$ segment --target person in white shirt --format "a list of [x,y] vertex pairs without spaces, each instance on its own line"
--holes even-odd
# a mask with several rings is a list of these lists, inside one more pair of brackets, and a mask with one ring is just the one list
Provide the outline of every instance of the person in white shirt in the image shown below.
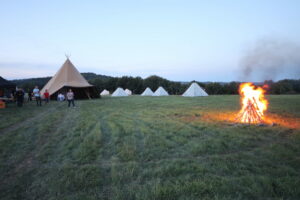
[[57,100],[60,101],[64,101],[65,100],[65,96],[61,93],[59,93],[57,97]]
[[73,107],[75,107],[74,100],[74,94],[72,90],[70,88],[67,94],[68,106],[69,108],[71,103],[72,103]]
[[34,91],[33,89],[33,94],[36,100],[37,106],[41,106],[41,100],[40,89],[39,91],[38,86],[35,86]]

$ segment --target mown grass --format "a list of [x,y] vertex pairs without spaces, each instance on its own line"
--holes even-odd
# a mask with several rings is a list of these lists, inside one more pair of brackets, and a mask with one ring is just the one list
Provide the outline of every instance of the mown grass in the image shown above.
[[[260,198],[287,199],[300,199],[300,129],[280,125],[274,126],[233,126],[229,123],[206,117],[208,113],[217,113],[236,112],[239,108],[239,96],[213,96],[198,98],[185,98],[177,96],[163,97],[134,97],[106,98],[88,101],[76,101],[76,108],[68,108],[65,103],[52,102],[47,106],[37,107],[33,103],[25,105],[24,108],[17,108],[12,105],[0,112],[2,120],[0,124],[0,199],[256,199]],[[300,95],[289,96],[268,96],[270,103],[268,113],[284,117],[300,123]]]

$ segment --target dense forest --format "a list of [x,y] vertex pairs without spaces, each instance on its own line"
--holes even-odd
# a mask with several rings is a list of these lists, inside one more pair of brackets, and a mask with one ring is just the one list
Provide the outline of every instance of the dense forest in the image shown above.
[[[99,92],[106,89],[112,92],[118,87],[127,88],[131,90],[135,94],[141,94],[146,87],[150,87],[154,92],[159,86],[163,86],[170,94],[175,95],[181,95],[188,87],[190,83],[177,82],[168,80],[158,76],[154,75],[144,79],[140,77],[122,76],[124,77],[114,77],[102,75],[98,75],[94,73],[82,73],[83,76],[92,84],[96,86]],[[263,83],[256,83],[256,85],[267,85],[266,89],[268,94],[300,94],[300,79],[298,80],[285,79],[280,81],[274,82],[270,80]],[[238,94],[238,89],[240,82],[231,82],[227,83],[213,82],[198,82],[199,85],[204,88],[207,93],[211,95],[226,94]],[[25,79],[13,80],[13,82],[17,84],[18,87],[22,87],[25,91],[32,90],[35,85],[39,86],[41,88],[49,81],[51,77],[45,77],[43,78],[37,78]]]

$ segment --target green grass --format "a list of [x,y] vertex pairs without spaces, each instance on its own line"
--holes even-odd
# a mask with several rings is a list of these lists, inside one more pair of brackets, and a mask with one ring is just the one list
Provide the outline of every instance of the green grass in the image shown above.
[[[239,96],[213,96],[198,98],[186,98],[177,96],[163,97],[149,97],[131,96],[133,97],[105,98],[96,100],[76,101],[77,107],[68,109],[66,103],[54,102],[42,107],[36,107],[34,103],[26,104],[22,109],[10,104],[7,109],[0,110],[1,119],[0,128],[0,199],[158,199],[287,199],[300,199],[300,129],[280,125],[274,126],[234,126],[224,121],[207,118],[207,114],[235,112],[239,111]],[[300,95],[281,96],[267,96],[270,101],[268,114],[284,117],[285,121],[291,120],[300,124]]]

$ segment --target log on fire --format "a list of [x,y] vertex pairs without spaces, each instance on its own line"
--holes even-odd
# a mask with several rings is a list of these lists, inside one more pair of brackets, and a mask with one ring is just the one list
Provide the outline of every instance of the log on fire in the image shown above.
[[263,115],[259,110],[258,106],[254,98],[251,100],[252,99],[248,99],[247,106],[244,107],[238,114],[236,120],[238,122],[246,123],[250,124],[254,124],[263,123]]

